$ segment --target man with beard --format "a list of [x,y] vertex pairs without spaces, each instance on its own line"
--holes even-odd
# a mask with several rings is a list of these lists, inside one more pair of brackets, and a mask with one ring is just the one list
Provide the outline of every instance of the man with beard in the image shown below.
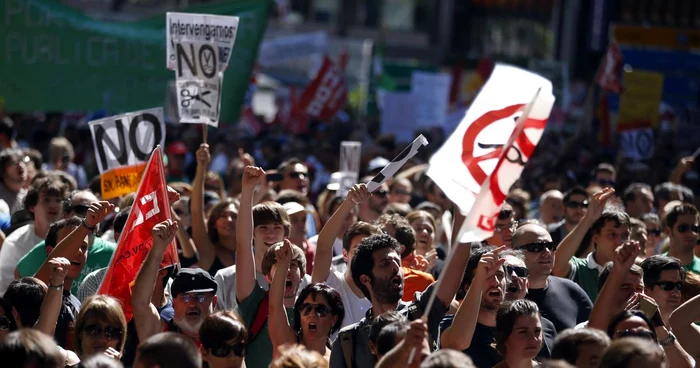
[[213,278],[205,271],[199,268],[184,268],[174,278],[171,288],[171,292],[174,315],[172,320],[167,321],[162,319],[157,308],[152,302],[152,297],[159,274],[159,268],[164,252],[175,236],[178,228],[177,223],[171,220],[165,220],[155,226],[152,231],[153,239],[153,245],[135,281],[132,291],[132,304],[133,316],[139,340],[144,341],[155,334],[165,331],[178,332],[190,338],[199,347],[199,328],[206,317],[213,312],[213,307],[217,301],[216,293],[217,285]]
[[697,244],[700,231],[700,216],[697,209],[692,205],[685,204],[675,207],[666,214],[666,231],[670,240],[670,248],[666,255],[677,258],[688,272],[689,271],[700,274],[700,257],[694,256],[694,250]]
[[[362,320],[341,330],[333,345],[330,361],[330,368],[341,368],[370,367],[376,363],[369,347],[369,332],[374,316],[378,316],[388,311],[395,310],[404,315],[410,320],[420,319],[426,310],[429,298],[433,292],[437,293],[435,301],[428,315],[427,323],[431,344],[437,341],[439,325],[459,285],[459,279],[447,277],[442,283],[440,289],[435,289],[436,284],[432,284],[422,293],[416,293],[414,301],[410,303],[402,302],[404,282],[400,252],[401,248],[397,240],[386,234],[368,236],[362,240],[356,249],[351,262],[351,273],[355,283],[372,305]],[[461,273],[467,260],[470,249],[470,244],[461,244],[456,247],[448,267],[447,274]]]
[[558,332],[574,327],[578,324],[587,320],[592,308],[592,303],[582,288],[570,280],[557,277],[551,275],[555,257],[554,253],[555,247],[547,230],[539,224],[526,224],[516,230],[513,236],[513,248],[520,250],[524,253],[526,266],[529,271],[529,289],[526,298],[533,301],[539,306],[541,314],[552,322]]
[[[372,193],[368,199],[358,205],[359,210],[358,213],[358,220],[373,224],[381,215],[389,202],[388,197],[389,190],[388,185],[384,183]],[[370,181],[373,177],[365,177],[359,181],[365,183]]]
[[[506,278],[507,268],[503,266],[507,259],[514,264],[510,266],[511,273],[510,278],[520,289],[509,294],[511,298],[520,299],[527,284],[517,273],[523,274],[522,269],[516,270],[522,264],[517,253],[512,253],[506,258],[500,258],[500,254],[506,247],[502,246],[498,248],[484,247],[473,250],[467,265],[462,282],[461,294],[464,298],[456,314],[452,316],[446,316],[440,326],[441,333],[440,338],[441,348],[460,350],[471,357],[476,367],[483,368],[491,368],[502,360],[501,356],[496,350],[492,343],[495,339],[496,329],[496,314],[498,309],[503,302],[507,285]],[[553,340],[556,334],[551,323],[542,317],[543,334],[545,342],[539,354],[540,357],[549,357]],[[513,277],[522,279],[515,281]]]
[[581,220],[587,211],[588,203],[588,194],[582,187],[576,187],[565,193],[563,197],[564,211],[564,219],[560,222],[550,225],[549,230],[553,242],[559,244],[574,228]]

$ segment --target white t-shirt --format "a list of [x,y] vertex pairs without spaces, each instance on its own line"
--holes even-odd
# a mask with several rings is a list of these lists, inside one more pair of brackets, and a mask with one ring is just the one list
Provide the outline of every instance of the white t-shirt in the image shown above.
[[15,269],[21,258],[27,254],[31,249],[43,240],[35,234],[34,224],[30,223],[17,229],[6,238],[0,250],[0,294],[4,295],[10,283],[15,279],[14,274]]
[[341,328],[358,322],[363,318],[364,318],[367,311],[372,305],[370,301],[364,297],[360,298],[356,296],[344,278],[344,274],[335,271],[331,271],[326,282],[330,286],[337,290],[339,292],[345,308],[345,314]]
[[[333,247],[333,256],[342,256],[343,252],[343,242],[341,238],[337,238],[334,240]],[[318,235],[315,235],[308,239],[308,243],[312,244],[315,249],[317,249]]]

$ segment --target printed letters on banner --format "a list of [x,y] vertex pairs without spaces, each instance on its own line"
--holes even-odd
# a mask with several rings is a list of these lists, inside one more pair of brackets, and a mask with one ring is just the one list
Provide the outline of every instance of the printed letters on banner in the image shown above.
[[329,121],[343,108],[347,99],[347,90],[341,73],[335,69],[332,62],[328,56],[324,56],[323,61],[313,81],[308,85],[300,99],[299,104],[296,108],[306,112],[310,116],[316,117],[324,121]]
[[168,12],[166,16],[167,20],[166,32],[167,38],[167,58],[166,62],[169,69],[174,70],[178,67],[176,51],[176,44],[185,42],[190,43],[208,44],[215,49],[219,71],[225,70],[228,65],[238,28],[239,18],[234,16],[225,16],[184,13]]
[[165,139],[165,127],[162,107],[158,107],[114,116],[89,122],[89,126],[92,134],[98,168],[101,174],[108,170],[124,166],[134,165],[147,161],[157,144],[164,145]]
[[[458,237],[461,241],[482,240],[492,235],[494,221],[509,189],[519,176],[542,134],[554,102],[551,82],[540,76],[515,67],[499,64],[472,104],[463,120],[446,142],[431,158],[428,174],[440,187],[450,199],[456,203],[467,217]],[[529,114],[516,129],[516,122],[529,102],[532,108]]]

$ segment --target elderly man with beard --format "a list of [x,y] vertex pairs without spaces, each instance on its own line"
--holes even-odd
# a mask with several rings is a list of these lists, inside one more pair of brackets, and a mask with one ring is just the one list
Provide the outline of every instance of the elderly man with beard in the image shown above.
[[[376,363],[369,347],[369,330],[375,316],[394,310],[404,315],[410,320],[420,319],[425,312],[431,293],[436,292],[436,299],[428,315],[427,324],[431,343],[436,342],[440,323],[459,286],[459,279],[446,277],[438,290],[433,283],[422,293],[416,293],[414,301],[410,303],[400,301],[403,295],[404,281],[400,252],[400,245],[397,240],[386,234],[373,235],[362,240],[356,249],[351,262],[351,273],[354,281],[372,305],[362,320],[341,330],[338,337],[333,344],[330,363],[331,368],[371,367]],[[451,260],[447,267],[447,274],[461,273],[467,260],[470,249],[470,244],[461,244],[456,247]]]
[[178,332],[188,337],[197,345],[201,345],[199,341],[199,328],[206,317],[212,313],[217,301],[216,293],[217,285],[213,278],[204,270],[197,268],[193,269],[187,268],[180,271],[174,278],[171,288],[172,301],[174,312],[173,320],[167,321],[162,319],[156,307],[152,302],[152,295],[158,278],[160,265],[164,252],[175,236],[178,228],[177,223],[169,219],[156,225],[153,230],[153,245],[135,281],[132,291],[132,302],[133,316],[140,341],[144,341],[155,334],[165,331]]
[[[476,367],[483,368],[491,368],[503,359],[492,344],[495,340],[497,311],[507,296],[511,300],[522,299],[527,290],[528,282],[525,275],[522,254],[510,251],[504,252],[505,245],[498,248],[484,247],[473,250],[464,273],[461,294],[467,293],[455,316],[446,316],[440,326],[441,333],[440,338],[441,348],[460,350],[471,357]],[[542,318],[543,333],[545,342],[539,354],[540,357],[549,357],[556,332],[552,323]],[[509,285],[511,289],[506,295]]]

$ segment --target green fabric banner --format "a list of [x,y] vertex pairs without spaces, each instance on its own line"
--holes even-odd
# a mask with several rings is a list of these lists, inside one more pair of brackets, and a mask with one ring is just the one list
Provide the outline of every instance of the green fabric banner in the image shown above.
[[[168,82],[175,79],[174,72],[166,68],[166,51],[165,14],[134,22],[107,22],[94,19],[72,8],[52,0],[0,0],[0,99],[4,99],[7,112],[49,111],[93,111],[108,108],[110,113],[119,113],[160,106],[164,104]],[[175,10],[182,12],[240,16],[239,27],[228,68],[224,74],[220,121],[224,123],[236,123],[249,81],[250,76],[265,29],[272,0],[237,0],[218,4],[199,6]]]

